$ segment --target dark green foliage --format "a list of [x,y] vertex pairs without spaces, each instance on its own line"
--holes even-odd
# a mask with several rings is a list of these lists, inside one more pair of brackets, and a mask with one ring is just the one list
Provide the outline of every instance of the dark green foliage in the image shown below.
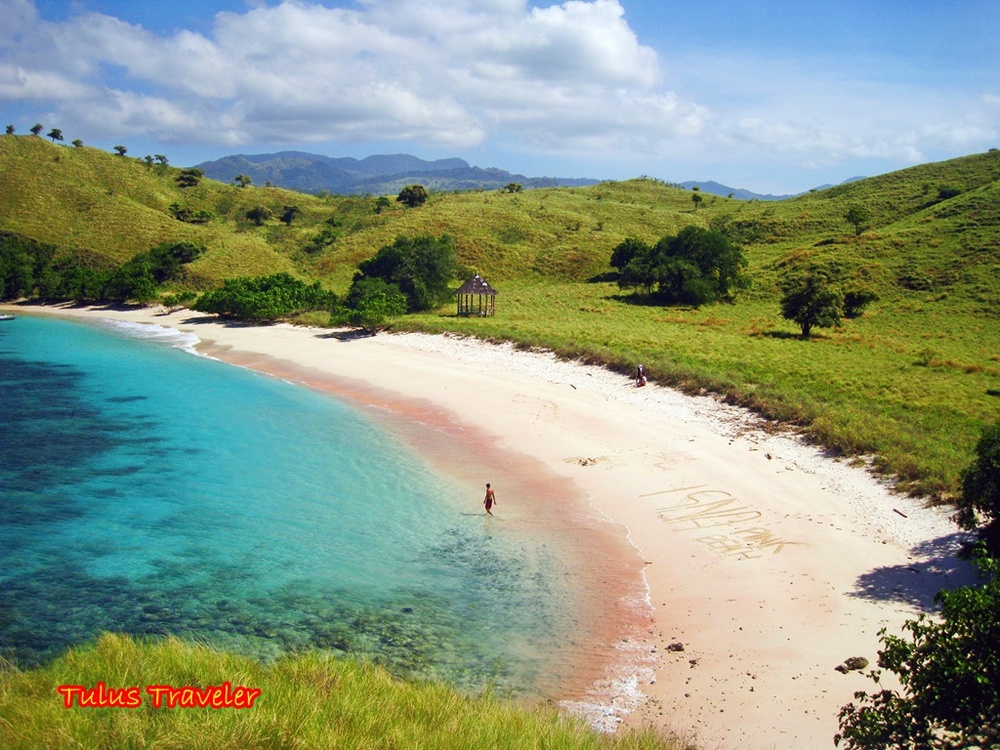
[[156,299],[158,289],[156,281],[148,263],[141,261],[135,261],[125,264],[114,270],[107,279],[102,287],[101,298],[109,301],[147,303]]
[[685,303],[697,306],[718,301],[732,301],[739,290],[747,288],[749,282],[743,271],[747,264],[742,248],[720,233],[694,226],[687,226],[676,236],[665,236],[652,248],[637,240],[629,239],[617,246],[612,256],[612,265],[620,268],[619,286],[623,288],[642,286],[649,292],[656,286],[658,296],[666,303]]
[[359,264],[359,274],[355,276],[355,282],[364,277],[381,279],[398,287],[407,298],[407,306],[410,311],[430,310],[448,300],[450,296],[449,283],[456,277],[458,270],[454,241],[450,236],[444,235],[439,238],[424,236],[412,238],[399,236],[393,244],[381,248],[375,256]]
[[186,223],[199,224],[204,224],[209,222],[214,216],[213,212],[202,209],[195,211],[187,207],[182,206],[176,202],[169,206],[170,213],[178,220]]
[[797,323],[800,327],[803,338],[808,338],[813,327],[833,327],[839,325],[844,306],[843,293],[831,284],[825,273],[813,270],[800,275],[789,276],[782,280],[781,287],[783,294],[780,304],[783,317]]
[[190,242],[166,243],[138,256],[114,269],[103,270],[86,265],[83,256],[58,256],[54,247],[8,233],[0,233],[0,298],[37,297],[48,300],[69,299],[149,302],[157,297],[159,283],[181,278],[184,266],[197,258],[205,251],[204,247]]
[[40,123],[36,123],[30,130],[33,135],[38,136],[44,128]]
[[55,255],[55,247],[7,232],[0,232],[0,300],[9,300],[32,296],[35,292],[38,281],[47,271]]
[[118,155],[124,157],[127,153],[128,149],[123,145],[115,145],[114,149]]
[[354,281],[344,301],[344,307],[334,312],[332,322],[357,326],[374,332],[390,318],[407,313],[408,299],[397,286],[377,277],[361,277]]
[[241,173],[236,176],[234,180],[241,188],[245,188],[252,184],[252,178],[245,174]]
[[261,226],[266,221],[273,217],[273,213],[269,208],[261,206],[257,206],[246,211],[246,216],[257,226]]
[[850,206],[845,216],[846,221],[854,226],[856,236],[859,236],[867,227],[873,216],[871,211],[867,208],[857,204]]
[[865,307],[878,300],[878,296],[872,289],[859,287],[850,289],[844,292],[843,305],[843,311],[844,317],[851,319],[860,317]]
[[72,140],[72,145],[77,148],[82,148],[84,144],[84,143],[80,138]]
[[423,185],[415,184],[403,188],[398,195],[396,200],[411,208],[415,208],[425,203],[428,198],[428,193],[426,189]]
[[648,244],[635,238],[629,237],[613,249],[610,262],[611,266],[620,272],[624,271],[625,267],[637,256],[648,254],[651,249]]
[[938,195],[938,199],[942,201],[959,196],[963,192],[961,188],[953,185],[944,185],[939,188]]
[[15,126],[11,125],[7,125],[6,128],[6,134],[9,135],[13,135],[15,132]]
[[963,472],[961,478],[961,495],[957,519],[964,528],[975,529],[981,517],[987,521],[987,540],[994,555],[1000,551],[1000,420],[984,429],[976,446],[974,460]]
[[182,169],[176,178],[176,181],[179,187],[184,188],[197,186],[204,175],[203,170],[195,168]]
[[57,140],[62,141],[64,140],[63,135],[61,129],[53,128],[47,135],[53,142],[53,143]]
[[284,206],[280,220],[287,225],[290,226],[295,217],[301,214],[301,209],[297,206]]
[[224,317],[256,322],[277,320],[297,313],[315,310],[331,310],[337,305],[337,297],[334,293],[323,290],[318,282],[308,285],[285,272],[263,277],[243,277],[226,280],[223,287],[206,293],[192,306],[193,310],[217,314]]
[[374,210],[376,214],[380,214],[385,209],[391,206],[391,202],[389,200],[386,196],[379,196],[376,201]]
[[157,283],[180,279],[183,272],[183,267],[202,256],[206,251],[205,246],[187,241],[172,243],[167,243],[160,245],[146,253],[136,257],[132,262],[146,264]]
[[194,261],[205,252],[204,246],[186,242],[166,243],[136,257],[112,271],[102,287],[101,299],[125,302],[136,302],[145,303],[158,299],[159,285],[167,281],[176,280],[182,277],[184,266]]
[[[965,748],[995,748],[1000,746],[1000,619],[1000,564],[981,553],[976,562],[988,580],[982,587],[965,587],[939,593],[935,600],[942,606],[939,621],[924,615],[903,625],[908,637],[888,636],[884,628],[880,633],[879,666],[897,675],[901,691],[882,689],[870,695],[863,691],[855,692],[855,702],[844,706],[840,712],[840,732],[833,738],[849,750],[957,750]],[[872,670],[868,676],[880,685],[880,671]]]

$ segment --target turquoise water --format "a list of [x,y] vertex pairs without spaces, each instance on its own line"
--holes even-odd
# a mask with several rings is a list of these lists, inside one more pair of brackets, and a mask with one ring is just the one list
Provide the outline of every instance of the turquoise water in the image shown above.
[[23,316],[0,325],[0,654],[26,665],[43,661],[103,631],[193,637],[264,658],[299,649],[320,648],[372,658],[399,674],[439,677],[469,688],[491,684],[514,691],[532,691],[543,674],[548,679],[566,669],[562,649],[573,627],[566,565],[542,541],[497,535],[469,499],[398,440],[336,400],[284,382],[189,353],[190,340],[161,328],[108,322],[97,325]]

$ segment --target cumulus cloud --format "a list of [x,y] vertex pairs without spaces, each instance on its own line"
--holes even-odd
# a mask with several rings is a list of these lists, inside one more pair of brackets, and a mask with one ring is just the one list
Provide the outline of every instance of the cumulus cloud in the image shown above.
[[499,143],[527,153],[589,156],[601,152],[632,164],[755,159],[812,168],[860,157],[910,163],[924,159],[936,148],[970,148],[998,135],[1000,98],[991,93],[971,102],[944,92],[908,90],[822,60],[781,59],[773,52],[755,57],[713,49],[709,62],[641,44],[619,0],[566,0],[535,8],[523,0],[358,0],[347,7],[328,7],[312,0],[249,3],[244,12],[217,12],[206,32],[182,29],[163,34],[105,14],[81,12],[60,21],[42,19],[33,0],[0,0],[0,103],[28,102],[53,109],[53,118],[87,138],[139,135],[174,144],[216,144],[234,148],[257,143],[402,141],[456,151]]
[[[665,135],[700,127],[700,108],[656,89],[661,75],[656,52],[640,44],[626,22],[619,0],[574,0],[544,8],[529,8],[524,0],[363,0],[356,9],[332,8],[297,0],[216,15],[210,36],[184,29],[166,37],[106,15],[87,13],[59,23],[42,21],[30,0],[1,0],[12,21],[0,39],[0,96],[6,100],[53,99],[65,113],[122,133],[154,132],[171,141],[197,140],[233,144],[261,141],[399,139],[459,148],[474,146],[514,127],[526,145],[569,148],[623,126],[654,120]],[[88,109],[73,104],[88,97]]]

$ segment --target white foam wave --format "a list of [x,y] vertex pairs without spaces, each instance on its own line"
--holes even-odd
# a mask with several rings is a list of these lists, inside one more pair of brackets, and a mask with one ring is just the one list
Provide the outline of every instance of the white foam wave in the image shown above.
[[104,318],[100,320],[109,327],[118,332],[130,337],[149,340],[155,340],[192,353],[197,353],[195,349],[200,340],[195,334],[182,332],[176,329],[153,324]]

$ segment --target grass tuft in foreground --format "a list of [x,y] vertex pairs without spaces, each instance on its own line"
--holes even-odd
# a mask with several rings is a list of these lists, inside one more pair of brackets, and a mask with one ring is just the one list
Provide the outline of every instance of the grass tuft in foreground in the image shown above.
[[[400,682],[378,667],[317,653],[285,657],[269,665],[174,639],[142,642],[125,636],[106,634],[90,645],[77,648],[45,666],[22,672],[11,667],[0,670],[0,746],[12,750],[155,748],[159,750],[232,748],[304,750],[330,748],[565,748],[678,750],[681,746],[651,732],[604,735],[545,706],[524,706],[486,694],[469,698],[442,684]],[[262,691],[251,708],[155,708],[145,686],[194,687],[200,689],[228,683]],[[92,688],[100,681],[108,688],[137,687],[143,704],[136,708],[79,708],[66,709],[59,686],[76,685]]]

